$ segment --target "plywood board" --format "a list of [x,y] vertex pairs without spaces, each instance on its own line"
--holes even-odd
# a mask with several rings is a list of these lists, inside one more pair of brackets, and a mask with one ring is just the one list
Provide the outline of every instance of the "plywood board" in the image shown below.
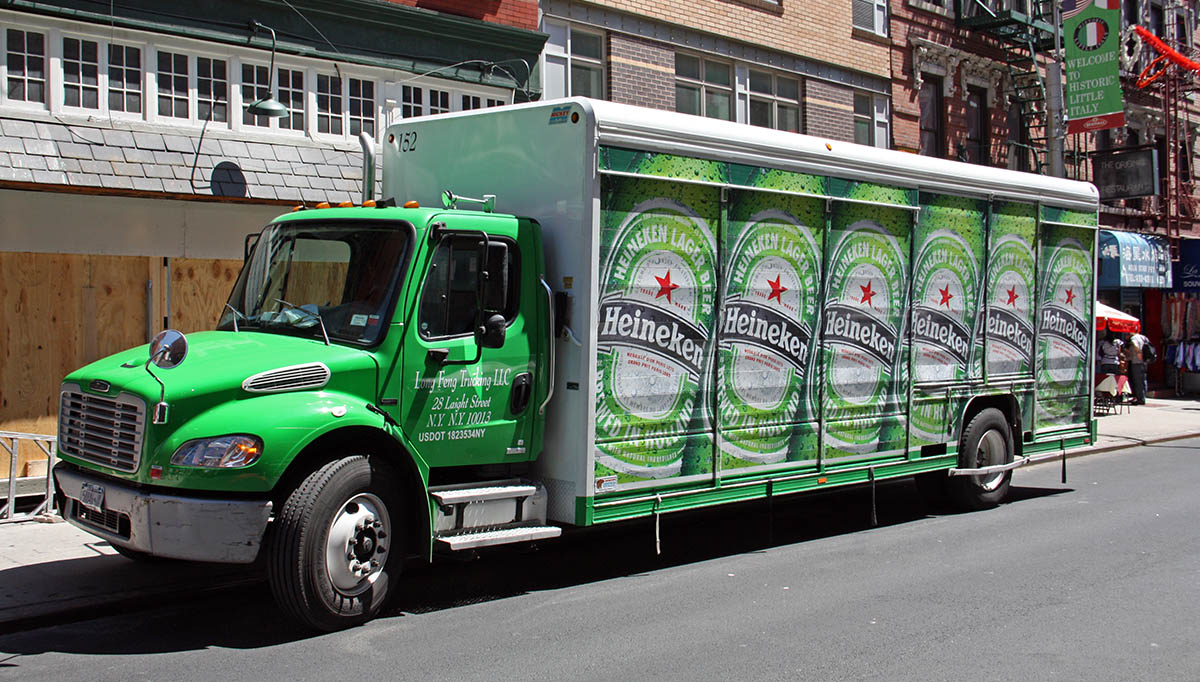
[[187,333],[214,329],[242,266],[241,260],[221,259],[192,259],[178,258],[169,260],[170,278],[170,302],[169,323],[172,328]]

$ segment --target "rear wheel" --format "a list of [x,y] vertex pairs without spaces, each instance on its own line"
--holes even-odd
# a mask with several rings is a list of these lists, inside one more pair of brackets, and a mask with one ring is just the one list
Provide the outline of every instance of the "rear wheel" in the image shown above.
[[268,555],[268,579],[277,602],[291,616],[315,628],[330,631],[361,624],[377,614],[388,597],[392,583],[398,577],[403,559],[397,479],[386,465],[361,455],[330,462],[307,477],[287,498],[275,520]]
[[[1013,462],[1014,442],[1011,428],[1002,412],[995,408],[986,408],[977,414],[971,421],[964,434],[961,445],[959,468],[968,469],[989,467]],[[1011,469],[982,475],[950,476],[947,482],[949,495],[956,506],[969,510],[985,509],[996,506],[1007,494],[1011,478]]]

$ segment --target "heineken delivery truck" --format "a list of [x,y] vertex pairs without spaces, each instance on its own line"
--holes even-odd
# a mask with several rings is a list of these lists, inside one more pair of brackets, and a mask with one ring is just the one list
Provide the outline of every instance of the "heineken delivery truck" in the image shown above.
[[557,537],[564,529],[909,475],[968,509],[996,505],[1006,494],[1012,470],[1031,456],[1089,442],[1096,189],[1087,184],[935,159],[608,102],[573,99],[414,119],[388,127],[383,140],[383,198],[356,206],[298,210],[275,219],[253,242],[216,332],[164,332],[153,343],[100,360],[69,375],[62,385],[57,476],[62,515],[130,556],[263,564],[283,610],[317,628],[334,630],[376,614],[409,559]]

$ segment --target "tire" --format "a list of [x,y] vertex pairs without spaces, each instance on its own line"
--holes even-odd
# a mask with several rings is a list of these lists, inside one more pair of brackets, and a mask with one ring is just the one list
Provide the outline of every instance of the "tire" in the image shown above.
[[[1013,461],[1014,451],[1014,442],[1011,428],[1004,414],[997,408],[986,408],[977,414],[970,422],[963,436],[958,466],[965,469],[1006,464]],[[949,495],[956,507],[970,511],[990,508],[999,504],[1007,494],[1011,479],[1011,469],[989,475],[949,477],[947,483]]]
[[398,502],[398,479],[385,464],[363,456],[353,456],[328,463],[308,476],[290,494],[273,522],[267,560],[268,580],[277,603],[288,615],[313,628],[324,631],[339,630],[366,622],[379,612],[403,566],[401,507]]

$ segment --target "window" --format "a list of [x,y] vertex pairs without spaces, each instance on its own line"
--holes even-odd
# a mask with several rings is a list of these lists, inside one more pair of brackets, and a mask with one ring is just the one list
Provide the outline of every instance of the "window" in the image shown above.
[[7,99],[15,101],[46,103],[45,42],[44,34],[8,29],[6,33],[7,45]]
[[158,116],[189,119],[188,56],[184,54],[159,51],[157,80],[158,94]]
[[242,73],[241,95],[243,104],[242,123],[246,125],[262,127],[269,127],[271,118],[264,116],[256,116],[245,110],[248,105],[268,97],[270,93],[269,67],[246,64],[242,64]]
[[676,82],[676,111],[733,121],[732,68],[730,64],[702,58],[690,55],[677,53],[675,60]]
[[225,61],[203,57],[197,57],[197,115],[199,119],[223,122],[228,122],[228,93],[227,66]]
[[545,98],[550,99],[569,96],[582,96],[600,99],[605,98],[604,83],[604,34],[591,32],[561,22],[546,20],[542,29],[550,35],[544,53],[544,64]]
[[305,96],[303,71],[279,68],[277,72],[278,80],[278,99],[288,110],[288,115],[279,119],[279,127],[283,129],[304,130],[304,106]]
[[349,78],[349,131],[351,135],[358,135],[363,132],[373,137],[375,133],[375,85],[373,81]]
[[885,96],[868,93],[854,93],[854,111],[855,143],[886,148],[890,145],[889,101]]
[[[473,332],[478,310],[478,291],[483,251],[478,236],[449,235],[442,238],[432,256],[420,307],[418,327],[423,338],[433,338],[465,335]],[[493,239],[489,240],[488,257],[498,259],[502,256],[504,263],[499,267],[490,262],[486,270],[496,276],[507,280],[507,297],[502,300],[484,300],[484,311],[502,313],[509,322],[515,318],[519,299],[519,264],[515,243]]]
[[919,154],[938,157],[944,157],[944,115],[942,90],[943,86],[943,81],[942,77],[925,74],[919,92],[920,118],[920,143]]
[[64,106],[92,109],[99,109],[99,48],[97,42],[66,37],[63,40],[63,102]]
[[317,75],[317,131],[323,133],[341,135],[343,130],[342,114],[343,110],[343,102],[340,76]]
[[887,0],[852,0],[853,27],[861,29],[882,36],[888,35],[887,26]]
[[424,115],[424,92],[421,88],[412,86],[404,85],[402,91],[401,114],[403,118],[409,118]]
[[1007,165],[1007,169],[1029,172],[1031,168],[1030,155],[1031,151],[1029,130],[1024,124],[1022,115],[1019,107],[1015,106],[1008,109],[1007,119],[1009,156]]
[[431,89],[428,91],[429,99],[429,113],[434,114],[443,113],[451,111],[450,104],[450,92],[441,90]]
[[988,165],[989,161],[988,133],[990,118],[987,106],[987,93],[985,89],[968,85],[967,94],[966,129],[965,142],[962,160],[972,163]]
[[799,80],[769,72],[752,69],[749,72],[749,87],[750,93],[748,122],[753,125],[800,133]]
[[130,113],[142,113],[141,58],[141,48],[110,44],[108,69],[109,75],[108,90],[109,110]]

